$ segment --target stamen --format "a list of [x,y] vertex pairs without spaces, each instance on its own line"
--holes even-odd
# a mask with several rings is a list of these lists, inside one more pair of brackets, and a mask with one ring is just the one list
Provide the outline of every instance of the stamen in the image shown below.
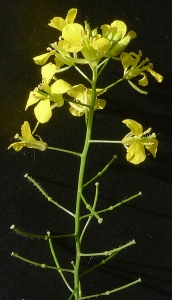
[[48,51],[52,51],[52,48],[51,47],[47,47],[46,51],[47,50]]

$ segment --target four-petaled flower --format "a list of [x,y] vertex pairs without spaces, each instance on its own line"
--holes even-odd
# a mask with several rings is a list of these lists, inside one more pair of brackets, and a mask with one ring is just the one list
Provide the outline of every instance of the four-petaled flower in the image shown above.
[[[84,85],[80,84],[72,87],[73,88],[66,93],[76,100],[76,104],[75,102],[70,102],[68,103],[72,106],[69,109],[70,113],[75,116],[79,116],[79,117],[85,114],[89,113],[89,106],[91,106],[92,94],[92,90],[90,89],[86,89]],[[105,107],[106,103],[106,101],[102,99],[96,99],[94,105],[94,110],[101,109],[102,109]],[[97,89],[96,92],[99,92],[99,96],[101,93],[101,89]],[[102,94],[104,91],[105,90],[102,90]]]
[[41,140],[41,139],[39,136],[40,140],[36,140],[33,136],[30,129],[29,123],[26,120],[23,125],[21,127],[21,131],[22,137],[21,137],[17,134],[15,135],[15,139],[19,139],[21,141],[13,143],[7,148],[9,149],[13,147],[15,151],[19,151],[24,147],[37,149],[41,151],[45,151],[47,148],[47,144]]
[[142,125],[133,120],[129,119],[127,119],[122,121],[126,126],[130,128],[131,132],[128,133],[122,140],[123,145],[127,148],[127,154],[126,158],[129,162],[134,164],[138,164],[142,162],[146,159],[145,148],[152,154],[155,159],[156,155],[158,144],[155,133],[148,135],[150,133],[151,129],[151,128],[143,132],[143,128]]
[[124,52],[123,51],[120,55],[120,59],[124,68],[124,78],[126,78],[132,87],[139,92],[143,94],[147,94],[147,92],[137,87],[134,83],[130,81],[130,79],[139,75],[140,75],[144,76],[138,81],[139,85],[144,86],[146,86],[148,83],[147,75],[146,75],[145,71],[149,72],[152,76],[154,76],[157,81],[160,82],[162,81],[163,77],[152,69],[153,67],[154,66],[150,63],[146,65],[147,62],[149,62],[149,59],[147,58],[140,63],[139,63],[143,52],[139,51],[138,55],[133,52],[128,53]]
[[51,100],[54,104],[54,107],[60,107],[64,104],[64,100],[62,96],[62,94],[67,92],[68,90],[72,88],[72,86],[63,80],[62,79],[56,80],[53,84],[49,85],[49,84],[52,79],[52,78],[56,72],[56,67],[53,63],[49,63],[47,64],[41,68],[42,78],[42,83],[36,88],[32,91],[30,92],[28,100],[26,106],[25,110],[30,106],[34,104],[38,103],[34,109],[34,112],[37,119],[39,123],[44,123],[48,122],[52,115],[52,108],[50,102]]

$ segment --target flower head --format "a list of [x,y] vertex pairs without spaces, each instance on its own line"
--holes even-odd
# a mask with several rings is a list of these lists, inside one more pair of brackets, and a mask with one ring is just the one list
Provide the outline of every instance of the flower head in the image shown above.
[[127,148],[127,153],[126,160],[134,164],[138,164],[142,162],[146,159],[145,148],[152,154],[155,159],[156,155],[158,144],[155,133],[148,135],[150,133],[151,129],[151,128],[143,132],[143,128],[142,125],[133,120],[129,119],[125,119],[127,120],[123,120],[123,123],[127,125],[126,126],[130,128],[131,132],[128,133],[122,140],[123,145]]
[[164,77],[159,74],[155,72],[152,68],[153,68],[153,65],[151,63],[147,64],[149,61],[149,59],[147,58],[140,63],[141,55],[142,57],[142,53],[143,52],[139,51],[138,55],[133,52],[128,53],[124,52],[121,53],[120,58],[121,61],[124,68],[124,76],[128,81],[133,88],[139,92],[145,94],[147,94],[147,92],[137,87],[134,83],[130,81],[130,79],[139,75],[142,75],[142,78],[138,81],[139,85],[144,86],[146,86],[148,83],[147,75],[146,75],[145,71],[149,72],[152,76],[154,76],[157,81],[160,82],[161,82],[163,78]]
[[81,52],[84,57],[89,63],[93,62],[98,61],[103,57],[112,57],[116,56],[122,52],[129,43],[132,38],[136,37],[135,31],[131,31],[126,35],[127,28],[125,23],[116,19],[110,26],[106,24],[101,26],[102,34],[99,34],[97,28],[92,30],[87,22],[85,22],[85,27],[78,23],[69,22],[65,25],[61,26],[62,34],[58,43],[58,50],[62,51],[72,52],[74,53]]
[[41,139],[39,136],[40,140],[36,140],[33,136],[30,129],[29,123],[26,120],[23,125],[21,127],[21,131],[22,137],[21,137],[17,134],[15,135],[15,139],[19,139],[21,141],[13,143],[8,147],[9,150],[12,146],[14,149],[14,150],[18,152],[19,151],[24,147],[37,149],[41,151],[45,151],[47,147],[47,144],[41,140]]

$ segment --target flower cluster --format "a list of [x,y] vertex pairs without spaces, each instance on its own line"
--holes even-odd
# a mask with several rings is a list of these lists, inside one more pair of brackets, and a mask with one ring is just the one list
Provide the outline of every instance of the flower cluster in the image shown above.
[[[128,53],[124,51],[126,47],[137,34],[133,31],[127,32],[127,25],[122,21],[118,20],[114,20],[110,25],[106,24],[101,25],[101,34],[97,28],[92,29],[86,21],[84,25],[74,22],[77,14],[77,9],[73,8],[69,10],[65,19],[58,17],[53,18],[48,25],[60,31],[59,41],[51,44],[51,47],[47,48],[47,52],[34,58],[35,63],[42,66],[41,71],[42,81],[34,90],[30,92],[25,109],[34,105],[34,113],[38,123],[45,123],[49,121],[52,115],[52,110],[56,107],[61,108],[66,101],[70,105],[69,110],[72,115],[76,117],[86,116],[87,121],[90,109],[95,110],[104,108],[106,104],[106,100],[96,98],[117,83],[115,82],[108,86],[101,89],[95,87],[94,91],[82,84],[78,84],[73,86],[57,76],[73,66],[92,84],[92,81],[76,66],[86,64],[92,69],[96,69],[97,80],[103,69],[111,58],[122,63],[124,70],[123,77],[119,80],[127,80],[134,89],[143,94],[148,93],[134,84],[131,79],[138,76],[142,76],[137,83],[141,86],[146,86],[148,81],[146,72],[151,74],[158,82],[162,81],[163,77],[153,70],[153,66],[147,58],[141,62],[142,51],[137,54],[133,52]],[[155,158],[158,144],[154,133],[148,136],[150,129],[144,132],[142,126],[135,121],[128,119],[123,121],[132,131],[122,139],[122,143],[127,149],[127,160],[133,164],[137,164],[145,160],[146,156],[145,152],[145,148],[149,150]],[[22,125],[22,137],[16,136],[21,141],[12,144],[8,148],[12,147],[17,151],[21,150],[23,146],[44,150],[46,149],[46,143],[37,140],[32,136],[28,121]],[[51,57],[55,57],[53,62],[47,62]]]

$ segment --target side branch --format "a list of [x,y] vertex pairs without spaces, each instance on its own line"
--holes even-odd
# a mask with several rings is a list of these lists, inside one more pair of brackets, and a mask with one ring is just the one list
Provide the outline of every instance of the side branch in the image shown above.
[[24,177],[25,177],[36,186],[37,189],[44,195],[46,199],[58,207],[62,210],[63,210],[72,216],[75,217],[75,216],[72,212],[68,210],[64,207],[58,203],[56,202],[49,196],[48,195],[38,183],[31,177],[27,174],[25,174]]
[[[57,268],[63,280],[70,291],[73,292],[73,290],[68,283],[63,273],[63,269],[61,268],[56,255],[54,249],[51,239],[50,234],[50,232],[47,232],[48,237],[49,235],[49,240],[48,240],[51,252],[52,255]],[[73,273],[74,273],[73,269],[72,272]]]
[[95,253],[87,253],[89,254],[83,253],[78,254],[81,256],[92,256],[90,257],[95,256],[109,256],[114,255],[112,254],[120,251],[134,244],[136,244],[135,240],[133,240],[120,247],[107,251]]
[[81,300],[93,298],[96,298],[100,296],[106,296],[118,291],[122,290],[131,286],[138,283],[141,283],[141,278],[140,278],[136,280],[120,287],[112,290],[101,293],[96,294],[82,297],[80,298]]
[[[140,192],[128,198],[121,201],[114,205],[104,209],[96,212],[96,213],[100,214],[98,213],[103,213],[109,211],[111,211],[116,208],[136,198],[137,197],[142,195],[142,193]],[[89,214],[82,216],[81,219],[85,218],[90,216],[90,214]]]
[[[49,236],[47,235],[42,235],[34,234],[27,232],[21,230],[14,225],[13,225],[9,228],[13,230],[18,234],[22,236],[27,237],[33,238],[40,239],[48,240],[49,238]],[[73,234],[67,234],[63,235],[51,236],[51,239],[63,238],[70,237],[75,237],[75,236],[74,232]]]
[[99,263],[94,266],[83,273],[82,273],[80,277],[82,277],[92,271],[100,266],[105,264],[120,252],[127,247],[131,246],[131,245],[136,243],[134,239],[133,241],[121,247],[120,248],[119,250],[114,252],[114,253],[110,255],[105,259],[104,259]]
[[28,259],[21,256],[16,253],[12,252],[11,255],[12,256],[13,256],[23,261],[31,264],[35,266],[38,266],[42,268],[47,268],[57,270],[60,272],[61,271],[72,273],[74,273],[74,271],[69,269],[64,269],[52,266],[47,265],[43,263],[42,264]]
[[114,160],[118,158],[117,157],[115,154],[112,159],[110,161],[101,171],[97,173],[98,174],[94,176],[94,177],[84,184],[83,183],[83,188],[84,188],[95,180],[99,177],[103,175],[104,172],[105,174],[105,172],[110,166],[114,161]]

